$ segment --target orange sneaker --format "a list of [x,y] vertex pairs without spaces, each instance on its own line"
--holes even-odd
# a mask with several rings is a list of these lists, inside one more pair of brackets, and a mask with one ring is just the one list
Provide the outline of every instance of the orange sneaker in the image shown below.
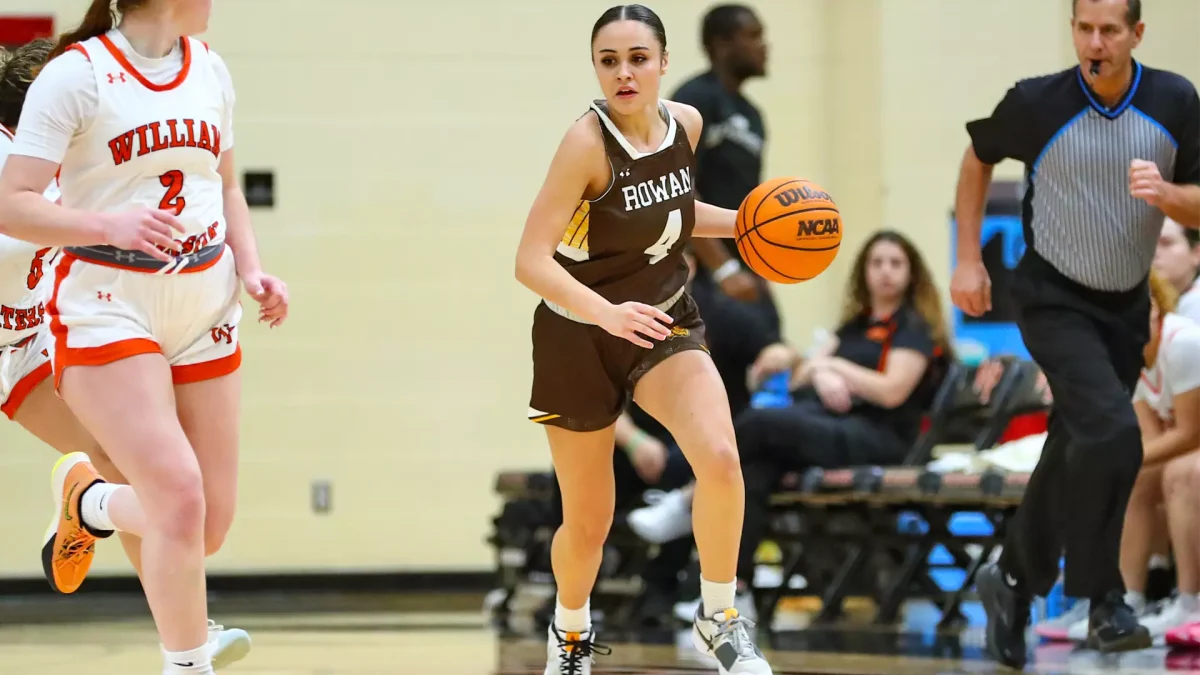
[[43,570],[47,580],[55,591],[65,594],[73,593],[80,587],[86,577],[94,558],[96,538],[109,537],[111,533],[94,532],[85,525],[80,512],[81,496],[92,485],[103,481],[85,453],[77,452],[62,456],[53,467],[51,485],[55,508],[55,515],[46,532],[42,553]]

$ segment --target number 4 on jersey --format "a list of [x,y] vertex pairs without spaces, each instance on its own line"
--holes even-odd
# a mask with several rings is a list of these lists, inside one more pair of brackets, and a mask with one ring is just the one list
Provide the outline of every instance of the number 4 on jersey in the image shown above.
[[179,217],[186,206],[186,199],[180,195],[184,185],[184,174],[179,170],[172,170],[160,175],[160,184],[166,188],[166,192],[159,205],[159,209],[170,212]]
[[651,257],[648,264],[655,264],[663,259],[669,254],[670,250],[679,239],[681,235],[682,223],[682,217],[681,210],[675,209],[669,213],[663,230],[658,240],[643,252]]

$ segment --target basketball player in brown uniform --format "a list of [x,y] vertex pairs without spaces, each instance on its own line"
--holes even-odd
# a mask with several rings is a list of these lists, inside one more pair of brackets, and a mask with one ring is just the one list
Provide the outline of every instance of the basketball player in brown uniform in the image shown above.
[[702,569],[702,602],[692,625],[695,647],[718,660],[721,675],[770,675],[771,669],[747,632],[751,624],[733,610],[744,492],[728,403],[722,382],[705,348],[703,323],[684,287],[689,272],[682,252],[691,237],[733,237],[736,212],[696,201],[693,188],[694,149],[703,121],[693,107],[659,99],[660,80],[667,67],[666,34],[660,19],[644,5],[623,5],[606,10],[592,29],[592,59],[605,99],[594,103],[567,131],[528,217],[516,259],[516,278],[544,299],[535,310],[532,331],[534,372],[529,418],[545,426],[562,495],[564,521],[552,543],[552,563],[558,589],[555,619],[550,627],[546,675],[589,675],[595,646],[588,601],[599,567],[614,508],[613,462],[614,424],[630,397],[665,426],[679,444],[695,472],[694,529]]

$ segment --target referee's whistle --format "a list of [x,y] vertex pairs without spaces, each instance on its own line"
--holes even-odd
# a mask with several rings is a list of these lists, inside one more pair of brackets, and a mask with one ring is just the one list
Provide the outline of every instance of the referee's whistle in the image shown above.
[[1090,73],[1095,76],[1100,74],[1101,66],[1101,61],[1096,59],[1091,60]]

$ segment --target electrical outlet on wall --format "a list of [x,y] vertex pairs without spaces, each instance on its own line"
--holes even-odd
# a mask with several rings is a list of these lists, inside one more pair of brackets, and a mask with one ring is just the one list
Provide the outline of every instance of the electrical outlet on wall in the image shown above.
[[326,514],[330,512],[331,508],[331,482],[327,480],[313,480],[311,487],[311,507],[313,512],[319,514]]

